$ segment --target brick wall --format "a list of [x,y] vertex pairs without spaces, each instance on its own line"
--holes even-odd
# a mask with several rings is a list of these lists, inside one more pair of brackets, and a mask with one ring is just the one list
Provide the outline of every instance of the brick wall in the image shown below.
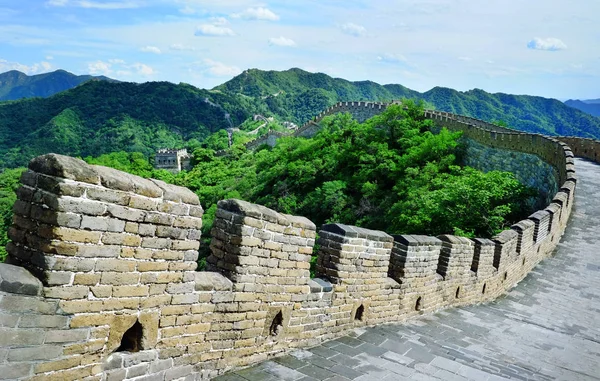
[[576,182],[572,153],[564,143],[536,135],[483,130],[439,112],[428,116],[465,131],[476,140],[496,146],[534,153],[556,167],[561,187],[548,206],[490,240],[442,236],[395,235],[339,224],[324,225],[319,232],[317,278],[310,280],[309,267],[317,230],[311,221],[238,200],[219,201],[213,230],[208,272],[195,272],[203,211],[196,196],[186,189],[87,164],[80,160],[52,154],[35,158],[21,180],[9,247],[9,264],[0,265],[0,379],[113,380],[131,379],[180,380],[205,379],[235,367],[250,365],[291,348],[311,346],[338,336],[355,327],[401,321],[418,314],[452,306],[489,301],[508,290],[554,249],[564,230],[572,206]]

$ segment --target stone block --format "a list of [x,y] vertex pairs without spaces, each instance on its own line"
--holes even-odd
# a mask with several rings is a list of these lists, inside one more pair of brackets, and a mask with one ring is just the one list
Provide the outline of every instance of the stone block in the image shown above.
[[107,213],[112,217],[128,221],[137,222],[143,222],[147,212],[136,209],[118,205],[111,205],[113,204],[107,206]]
[[7,360],[10,362],[23,361],[46,360],[51,360],[57,358],[62,355],[62,346],[41,345],[39,346],[30,347],[24,348],[14,348],[9,350]]
[[84,341],[88,339],[89,333],[88,329],[68,329],[64,330],[52,330],[46,331],[44,343],[50,344],[63,343]]
[[33,365],[30,363],[14,363],[8,364],[0,365],[0,380],[14,380],[22,378],[30,375],[32,370]]
[[224,276],[218,273],[212,272],[194,272],[195,280],[195,291],[231,291],[233,287],[233,283],[228,279]]
[[3,263],[0,263],[0,291],[11,293],[27,295],[41,295],[42,289],[42,283],[24,268]]
[[186,188],[166,183],[160,180],[152,179],[151,181],[163,190],[163,199],[170,201],[194,205],[200,205],[199,199],[197,195],[190,190]]
[[31,160],[29,164],[29,169],[35,172],[57,177],[93,184],[100,184],[100,178],[97,172],[89,165],[82,160],[70,157],[51,153],[37,157]]
[[24,315],[19,322],[19,328],[66,328],[68,323],[68,319],[66,316],[54,315]]
[[123,205],[129,205],[130,195],[125,192],[112,190],[108,189],[98,188],[89,188],[86,193],[88,198],[94,200],[106,202],[114,204]]
[[47,298],[52,298],[65,300],[80,299],[86,298],[89,292],[89,287],[85,286],[69,286],[65,287],[44,287],[44,296]]

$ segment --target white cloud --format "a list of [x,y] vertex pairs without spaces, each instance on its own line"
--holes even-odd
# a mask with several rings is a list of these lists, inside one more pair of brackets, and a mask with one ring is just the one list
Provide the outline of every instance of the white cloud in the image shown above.
[[457,58],[459,59],[458,60],[467,62],[472,61],[472,58],[468,56],[461,56]]
[[210,19],[211,23],[211,24],[219,26],[225,25],[229,23],[227,19],[223,17],[213,17]]
[[207,68],[206,70],[210,75],[215,76],[223,77],[224,76],[229,77],[237,75],[241,73],[241,69],[235,66],[229,66],[223,63],[209,59],[205,59],[203,62]]
[[54,57],[50,55],[46,56],[45,59],[49,61],[54,59]]
[[108,75],[112,72],[111,68],[112,64],[108,62],[104,62],[99,60],[97,61],[92,63],[88,63],[88,72],[93,75]]
[[139,4],[134,1],[124,1],[104,2],[90,1],[86,0],[82,0],[75,3],[79,6],[83,8],[87,8],[107,10],[121,9],[125,9],[138,8]]
[[46,5],[51,6],[59,6],[57,7],[65,6],[68,2],[68,0],[48,0],[46,3]]
[[277,38],[270,38],[269,40],[269,44],[272,45],[288,47],[292,47],[296,46],[296,42],[294,40],[281,36]]
[[162,53],[160,49],[158,47],[152,46],[146,46],[141,48],[140,47],[140,51],[149,53],[160,54]]
[[37,74],[50,71],[52,67],[51,63],[44,61],[30,65],[26,65],[18,62],[12,62],[4,59],[0,59],[0,72],[4,72],[12,70],[17,70],[26,74],[30,75]]
[[539,38],[537,37],[528,42],[527,46],[529,49],[551,51],[555,51],[567,49],[567,47],[565,43],[559,39],[555,38]]
[[400,54],[391,54],[387,53],[376,57],[379,62],[395,64],[402,63],[407,63],[408,61],[405,56],[404,56]]
[[185,45],[180,43],[175,43],[177,44],[172,44],[169,48],[171,49],[169,50],[184,51],[194,51],[197,49],[194,47]]
[[196,10],[188,5],[187,4],[184,8],[180,8],[179,11],[180,13],[189,15],[197,13],[196,12]]
[[127,76],[135,74],[142,76],[151,76],[158,73],[151,67],[142,63],[127,64],[123,59],[111,59],[107,62],[99,60],[94,62],[88,63],[88,72],[93,75],[102,75],[109,76],[114,72],[120,76]]
[[136,63],[130,66],[137,71],[137,74],[139,74],[143,76],[150,76],[156,74],[155,70],[149,66],[145,64],[141,63]]
[[272,11],[267,8],[258,7],[256,8],[249,8],[244,11],[243,12],[231,15],[232,17],[236,18],[240,18],[248,20],[259,20],[276,21],[280,19],[280,17]]
[[197,27],[195,34],[197,36],[234,36],[235,34],[232,29],[218,25],[212,24],[202,24]]
[[366,29],[364,26],[352,23],[346,23],[341,26],[341,30],[345,33],[356,37],[361,37],[366,35]]

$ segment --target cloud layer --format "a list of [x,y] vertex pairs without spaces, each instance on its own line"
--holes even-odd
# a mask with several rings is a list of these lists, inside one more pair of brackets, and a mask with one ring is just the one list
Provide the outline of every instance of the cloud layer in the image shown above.
[[534,50],[556,51],[568,49],[567,48],[566,44],[558,38],[540,38],[536,37],[528,42],[527,47]]

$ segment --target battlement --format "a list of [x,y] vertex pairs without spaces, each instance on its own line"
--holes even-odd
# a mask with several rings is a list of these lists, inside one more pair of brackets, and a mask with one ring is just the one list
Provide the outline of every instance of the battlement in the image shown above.
[[[293,348],[312,346],[357,327],[402,321],[412,316],[443,308],[489,301],[507,291],[555,248],[565,229],[573,203],[576,181],[572,150],[563,142],[539,135],[485,129],[486,123],[428,110],[426,116],[490,146],[538,155],[555,168],[560,188],[547,206],[489,240],[443,236],[397,235],[339,224],[326,224],[319,229],[307,218],[282,214],[268,208],[238,200],[219,201],[214,224],[207,272],[195,272],[203,213],[197,196],[187,189],[88,164],[78,159],[52,154],[34,158],[21,179],[13,226],[10,230],[9,263],[0,265],[0,347],[6,354],[1,361],[2,377],[17,380],[134,379],[145,375],[160,380],[208,378],[229,369],[255,363]],[[358,102],[340,105],[378,111],[383,105]],[[310,261],[317,243],[317,278],[310,279]],[[570,137],[572,145],[590,147],[589,143]]]
[[155,167],[158,169],[163,169],[168,170],[174,172],[179,172],[184,169],[190,169],[191,165],[190,162],[191,158],[189,154],[186,149],[170,149],[165,148],[157,150],[155,157]]

